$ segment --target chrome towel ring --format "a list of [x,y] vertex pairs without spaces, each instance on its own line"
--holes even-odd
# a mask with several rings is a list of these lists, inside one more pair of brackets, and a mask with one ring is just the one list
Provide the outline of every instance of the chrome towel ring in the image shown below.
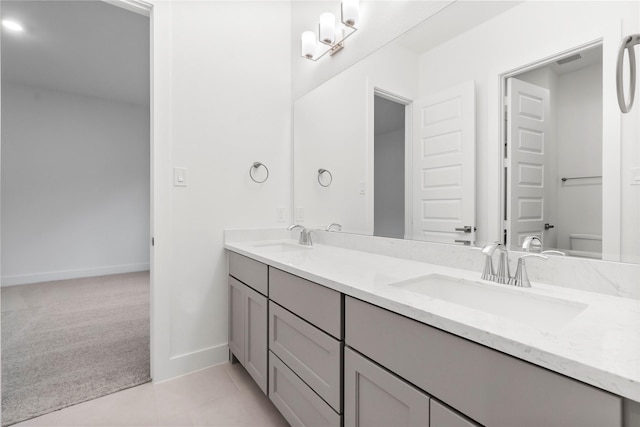
[[[269,175],[269,171],[267,167],[263,163],[259,162],[254,162],[250,168],[249,173],[250,177],[254,182],[259,183],[263,183],[268,179]],[[254,175],[254,171],[255,171],[261,167],[265,167],[264,168],[266,172],[266,176],[261,180],[256,179]]]
[[[624,38],[621,44],[618,55],[616,70],[616,78],[617,98],[620,109],[624,113],[628,113],[632,108],[634,101],[636,86],[636,66],[634,46],[640,43],[640,34],[635,34]],[[626,103],[623,86],[623,62],[625,49],[627,50],[629,59],[630,71],[630,83],[629,88],[630,92],[629,101],[630,102]]]
[[[323,187],[328,187],[331,185],[333,177],[332,176],[331,172],[325,169],[321,168],[319,169],[318,170],[318,175],[317,179],[319,184]],[[328,182],[323,183],[321,178],[322,178],[324,174],[328,174]]]

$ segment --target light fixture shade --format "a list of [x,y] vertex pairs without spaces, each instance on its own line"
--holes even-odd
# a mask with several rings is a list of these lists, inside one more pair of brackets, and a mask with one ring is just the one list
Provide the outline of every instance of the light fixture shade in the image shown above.
[[335,17],[332,13],[326,12],[320,15],[319,28],[319,38],[321,42],[328,44],[333,44],[335,39]]
[[2,20],[2,26],[7,29],[16,32],[23,32],[24,30],[23,26],[19,23],[19,22],[11,20],[6,19]]
[[335,42],[338,43],[344,39],[344,32],[343,25],[344,24],[340,23],[336,26],[335,35]]
[[315,54],[316,50],[316,34],[312,31],[304,31],[301,36],[301,55],[311,60]]
[[359,17],[359,4],[358,0],[342,0],[342,22],[347,25],[351,27],[355,27],[358,23]]

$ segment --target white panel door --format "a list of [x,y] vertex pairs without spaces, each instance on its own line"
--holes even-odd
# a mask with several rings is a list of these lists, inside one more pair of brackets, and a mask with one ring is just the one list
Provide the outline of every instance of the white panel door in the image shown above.
[[508,200],[507,205],[507,244],[521,246],[524,238],[529,235],[536,235],[542,240],[544,236],[544,172],[545,144],[548,144],[550,121],[550,90],[510,77],[507,81],[507,177]]
[[[416,101],[414,109],[415,119],[415,129],[413,173],[413,239],[450,243],[475,242],[475,86],[473,81],[470,81]],[[470,232],[462,231],[466,226]]]

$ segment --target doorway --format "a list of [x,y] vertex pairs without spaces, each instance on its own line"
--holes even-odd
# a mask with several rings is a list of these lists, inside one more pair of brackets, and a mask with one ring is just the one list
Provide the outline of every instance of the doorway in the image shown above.
[[2,6],[2,17],[22,22],[23,30],[15,34],[2,31],[2,246],[3,424],[9,424],[145,382],[149,380],[149,318],[150,166],[150,40],[149,17],[98,0],[82,2],[50,1],[5,1]]
[[406,144],[405,127],[405,105],[375,94],[374,99],[374,236],[400,238],[404,238],[405,232],[405,160],[406,156],[405,149]]
[[570,255],[594,258],[602,258],[603,218],[602,187],[603,165],[603,89],[602,44],[574,51],[553,60],[531,67],[527,71],[514,74],[505,79],[508,104],[505,114],[506,143],[505,147],[506,165],[505,218],[506,222],[505,239],[508,244],[520,246],[525,236],[534,235],[542,240],[544,249],[557,249]]

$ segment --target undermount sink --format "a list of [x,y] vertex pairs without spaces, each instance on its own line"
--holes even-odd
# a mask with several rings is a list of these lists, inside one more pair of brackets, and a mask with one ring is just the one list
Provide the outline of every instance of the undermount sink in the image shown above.
[[254,247],[259,248],[266,249],[270,251],[283,253],[303,251],[311,249],[313,247],[300,245],[295,243],[285,242],[271,242],[267,243],[258,243],[253,245]]
[[507,287],[510,285],[488,285],[483,283],[437,274],[432,274],[411,280],[397,283],[390,285],[412,292],[495,315],[509,320],[513,320],[543,329],[558,329],[566,324],[587,308],[587,304],[534,294],[522,289]]

